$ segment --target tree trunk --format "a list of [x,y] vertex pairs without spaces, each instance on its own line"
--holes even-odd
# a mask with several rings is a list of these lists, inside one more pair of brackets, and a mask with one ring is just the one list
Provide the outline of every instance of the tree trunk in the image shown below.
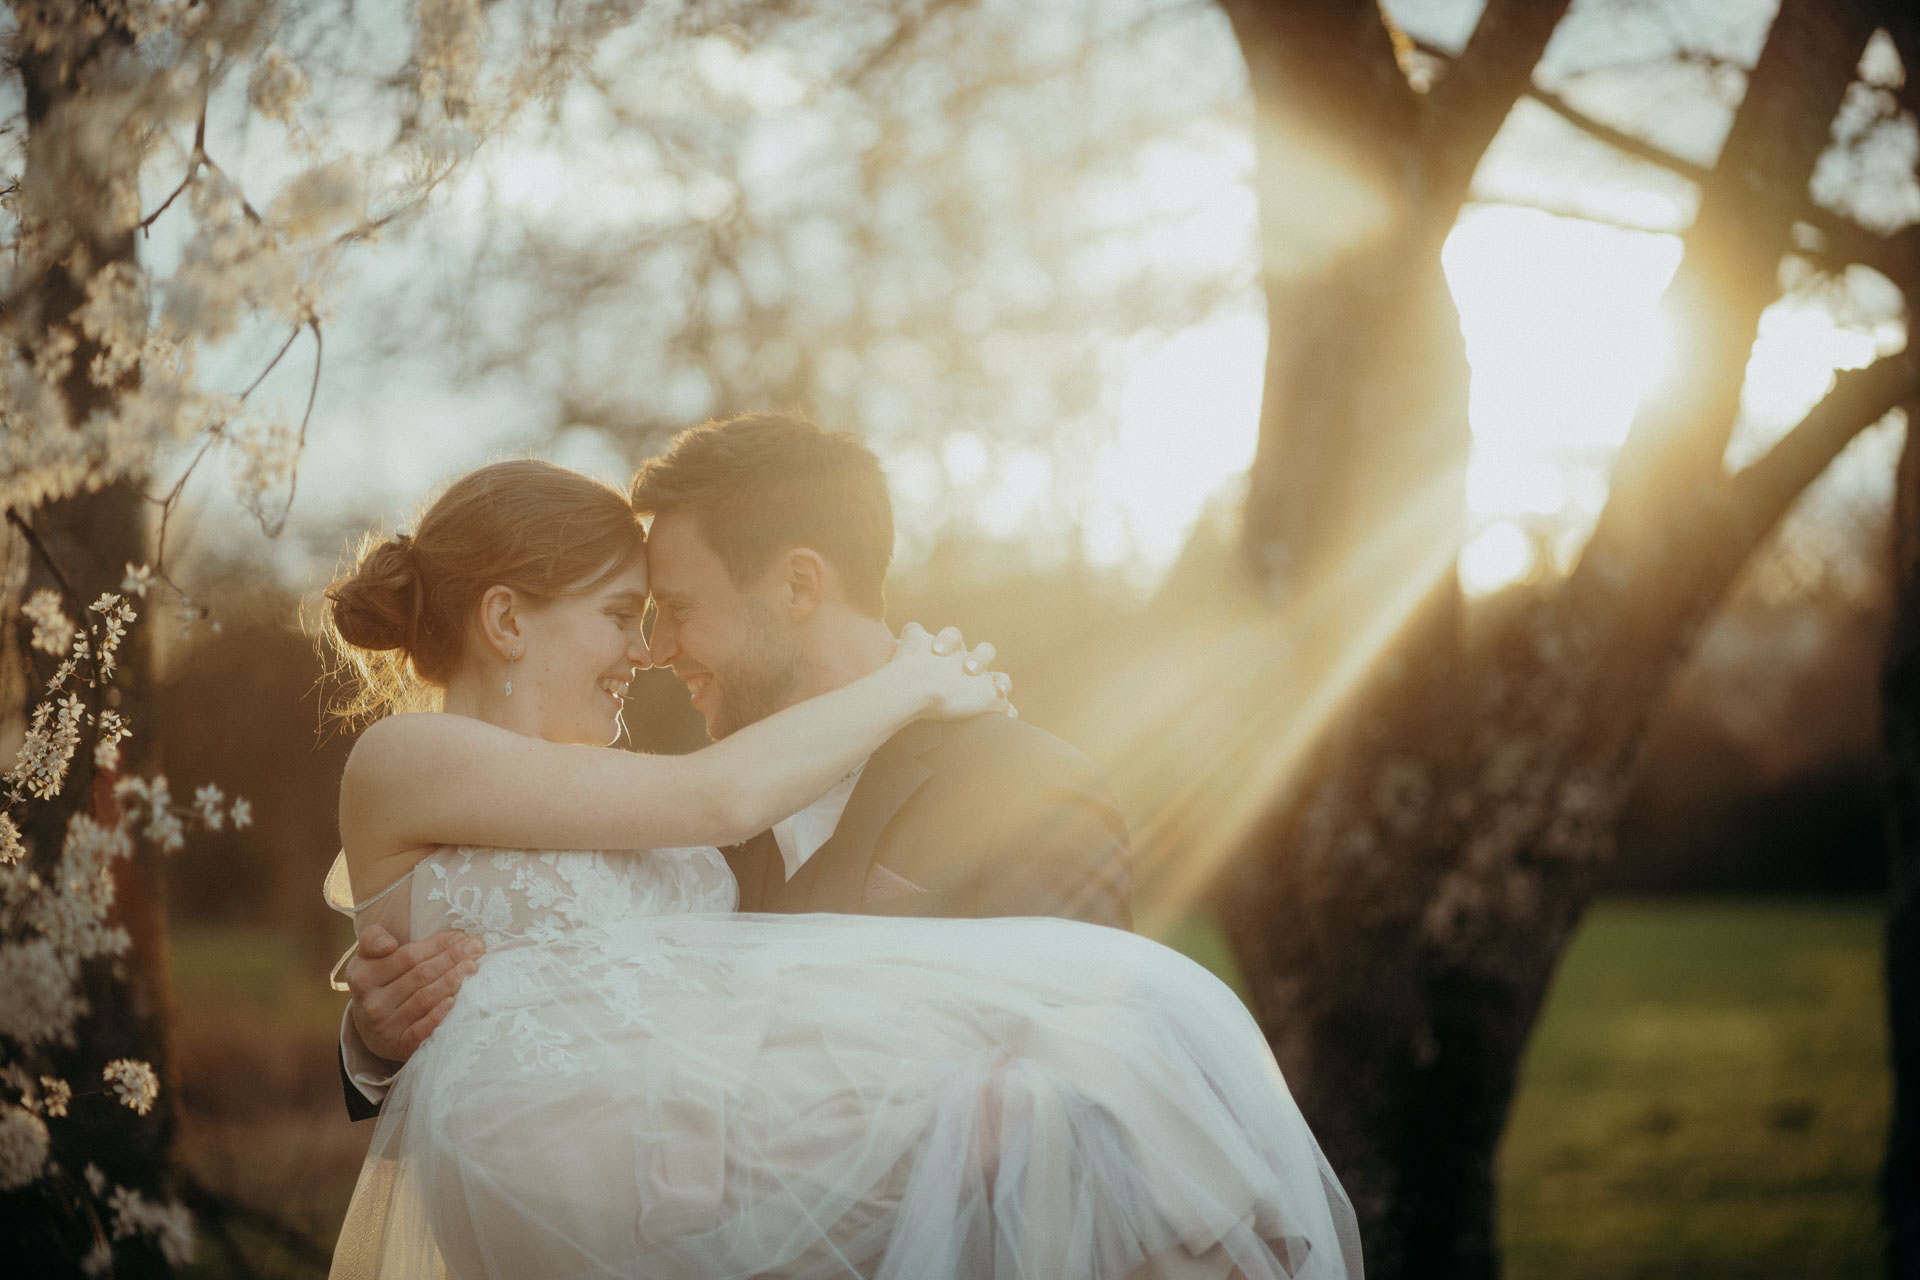
[[[1850,435],[1885,412],[1883,383],[1911,386],[1911,364],[1880,370],[1843,431],[1795,433],[1803,453],[1763,485],[1729,483],[1719,465],[1760,311],[1779,294],[1774,271],[1871,24],[1806,0],[1785,0],[1703,200],[1674,293],[1694,314],[1675,374],[1685,398],[1650,397],[1588,556],[1573,579],[1509,599],[1465,637],[1450,574],[1361,687],[1221,883],[1217,903],[1276,1057],[1360,1214],[1369,1276],[1493,1277],[1499,1272],[1493,1159],[1515,1087],[1519,1061],[1559,957],[1584,912],[1650,718],[1694,636],[1772,520]],[[1409,190],[1453,191],[1451,207],[1390,201],[1392,233],[1339,260],[1306,288],[1267,267],[1274,339],[1251,502],[1295,503],[1293,510],[1249,509],[1248,532],[1255,565],[1292,572],[1299,559],[1270,543],[1308,548],[1309,574],[1329,574],[1400,510],[1430,511],[1409,546],[1455,537],[1465,439],[1465,377],[1456,331],[1441,342],[1435,301],[1374,300],[1394,282],[1416,300],[1438,281],[1438,252],[1478,155],[1505,113],[1473,93],[1517,96],[1552,27],[1520,5],[1491,4],[1455,69],[1458,134],[1428,115],[1399,153]],[[1286,55],[1259,47],[1248,14],[1271,6],[1228,3],[1252,70],[1263,141],[1271,126],[1262,86],[1280,80]],[[1374,108],[1350,128],[1364,139],[1382,112]],[[1388,411],[1377,421],[1353,416],[1369,402]],[[1351,127],[1331,114],[1318,126],[1330,135]],[[1277,178],[1263,169],[1259,191],[1264,206]],[[1307,316],[1332,317],[1325,329],[1301,331]],[[1263,235],[1284,229],[1263,210]]]
[[1884,1215],[1889,1231],[1888,1276],[1894,1278],[1920,1275],[1920,1095],[1920,919],[1920,401],[1907,405],[1908,428],[1897,475],[1892,535],[1893,618],[1883,673],[1883,728],[1889,760],[1888,841],[1891,859],[1885,961],[1886,992],[1894,1086],[1892,1117],[1882,1178]]
[[[54,1170],[22,1192],[0,1198],[0,1234],[25,1274],[77,1274],[78,1260],[109,1233],[82,1178],[90,1164],[112,1183],[161,1202],[172,1198],[172,1145],[177,1124],[167,1042],[170,982],[162,871],[156,850],[139,840],[135,854],[115,867],[115,916],[132,942],[124,960],[90,965],[81,984],[89,1009],[75,1028],[75,1044],[54,1053],[55,1070],[75,1089],[69,1116],[51,1123]],[[77,623],[100,593],[118,590],[128,564],[147,560],[147,504],[133,481],[41,506],[23,519],[30,532],[6,525],[8,564],[25,564],[24,594],[47,587],[62,593],[62,607]],[[134,233],[89,231],[76,217],[74,251],[49,267],[12,321],[9,337],[30,347],[55,326],[67,325],[78,338],[68,374],[59,384],[72,423],[83,423],[132,387],[138,371],[113,386],[95,383],[89,368],[97,347],[76,322],[90,274],[111,263],[135,261]],[[25,91],[28,132],[26,188],[43,165],[59,174],[72,200],[107,202],[109,177],[131,182],[138,174],[105,175],[60,150],[71,145],[73,124],[60,113],[85,109],[80,87],[94,59],[126,42],[126,34],[108,26],[87,55],[71,62],[30,52],[17,63]],[[111,771],[97,768],[87,741],[77,752],[65,787],[57,797],[25,806],[21,831],[43,878],[56,874],[68,824],[79,813],[111,825],[118,818]],[[122,768],[131,767],[152,739],[150,647],[143,618],[120,649],[121,674],[111,687],[85,691],[90,711],[111,706],[135,727],[135,736],[122,745]],[[13,627],[0,641],[8,646],[6,692],[24,702],[4,709],[9,719],[29,708],[45,687],[18,613],[18,598],[5,601]],[[121,1057],[149,1062],[163,1082],[159,1098],[144,1117],[119,1104],[102,1086],[101,1068]],[[172,1274],[151,1236],[142,1234],[114,1243],[114,1274],[125,1277]]]

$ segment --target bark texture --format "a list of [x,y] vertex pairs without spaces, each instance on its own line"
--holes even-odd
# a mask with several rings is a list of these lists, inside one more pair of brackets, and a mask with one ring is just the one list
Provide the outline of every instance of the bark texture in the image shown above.
[[1885,976],[1894,1085],[1892,1117],[1882,1178],[1884,1217],[1889,1230],[1888,1276],[1895,1279],[1920,1274],[1920,1095],[1920,920],[1920,432],[1912,428],[1920,401],[1907,405],[1910,426],[1900,461],[1895,494],[1891,565],[1894,591],[1894,613],[1883,675],[1884,731],[1889,764],[1888,841],[1891,856],[1885,962]]
[[[165,1202],[173,1191],[172,1149],[177,1120],[167,1044],[170,984],[162,870],[155,851],[145,846],[116,866],[116,915],[132,942],[124,961],[91,966],[82,985],[89,1009],[75,1029],[75,1045],[56,1054],[56,1069],[76,1092],[70,1115],[52,1123],[54,1171],[20,1192],[0,1197],[0,1232],[10,1260],[31,1275],[79,1275],[79,1260],[110,1234],[81,1178],[90,1163],[113,1183]],[[23,598],[42,587],[61,591],[63,608],[77,623],[100,593],[119,590],[127,565],[147,560],[147,504],[134,484],[124,482],[40,507],[18,524],[11,515],[4,534],[10,592],[0,612],[9,624],[0,665],[8,720],[32,710],[52,664],[27,646],[31,628],[18,615]],[[136,257],[131,230],[108,235],[82,235],[77,248],[13,301],[22,311],[8,317],[9,338],[29,347],[55,325],[73,328],[79,340],[61,389],[71,422],[82,423],[132,386],[96,384],[88,371],[97,347],[75,321],[91,270]],[[25,90],[28,174],[38,165],[59,172],[77,200],[107,198],[87,184],[105,177],[58,151],[70,134],[51,126],[63,112],[83,111],[91,57],[69,60],[27,52],[16,63]],[[117,819],[113,771],[96,768],[87,737],[58,798],[28,804],[20,827],[31,858],[44,878],[55,874],[69,821],[79,813],[109,824]],[[135,727],[135,737],[122,745],[122,769],[136,769],[151,735],[151,665],[144,618],[121,649],[121,674],[109,689],[84,692],[90,711],[112,706]],[[142,1117],[99,1093],[101,1066],[121,1056],[149,1062],[163,1081],[159,1099]],[[139,1277],[173,1273],[149,1237],[139,1236],[115,1242],[114,1275]],[[104,22],[93,54],[106,57],[127,41],[126,33]]]

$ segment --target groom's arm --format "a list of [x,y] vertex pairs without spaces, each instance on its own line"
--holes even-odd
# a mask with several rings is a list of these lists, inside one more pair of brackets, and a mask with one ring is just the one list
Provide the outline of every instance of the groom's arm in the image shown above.
[[473,971],[484,946],[476,939],[452,929],[417,942],[400,945],[385,928],[375,925],[362,934],[345,965],[346,986],[353,996],[343,1016],[339,1056],[344,1098],[351,1119],[360,1120],[376,1115],[396,1072],[451,1010],[457,989]]

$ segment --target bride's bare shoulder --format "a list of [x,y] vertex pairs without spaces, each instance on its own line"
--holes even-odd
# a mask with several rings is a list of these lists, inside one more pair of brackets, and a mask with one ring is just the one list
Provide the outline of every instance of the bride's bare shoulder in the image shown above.
[[509,732],[471,717],[440,712],[394,713],[376,721],[363,730],[350,752],[346,766],[349,776],[402,764],[419,758],[419,753],[426,749],[451,745],[464,741],[492,739]]

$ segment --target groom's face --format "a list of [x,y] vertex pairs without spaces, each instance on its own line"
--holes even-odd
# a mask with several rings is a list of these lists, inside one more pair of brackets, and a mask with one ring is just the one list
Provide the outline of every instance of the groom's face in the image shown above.
[[778,572],[771,568],[756,581],[736,585],[723,562],[701,534],[697,517],[689,512],[656,516],[649,532],[648,565],[651,592],[657,611],[651,642],[653,666],[668,666],[689,690],[694,707],[704,716],[709,736],[717,740],[794,702],[800,666],[799,636],[777,603]]

